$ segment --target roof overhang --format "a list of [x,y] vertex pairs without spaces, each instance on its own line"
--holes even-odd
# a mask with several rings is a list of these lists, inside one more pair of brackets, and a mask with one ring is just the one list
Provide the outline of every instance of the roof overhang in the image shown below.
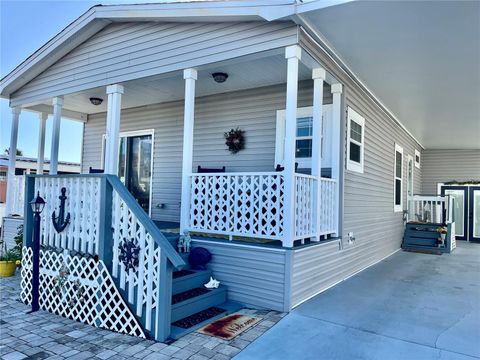
[[287,19],[298,12],[302,12],[313,8],[317,9],[331,6],[350,1],[350,0],[317,0],[306,3],[299,3],[295,0],[260,0],[255,1],[201,1],[123,5],[97,5],[92,7],[60,32],[3,78],[0,81],[0,97],[7,98],[13,93],[34,78],[69,52],[109,24],[113,22],[139,21],[202,22],[269,21]]
[[204,1],[150,4],[95,6],[90,9],[43,46],[0,81],[0,97],[7,98],[70,51],[109,24],[116,21],[183,21],[187,22],[220,21],[258,21],[291,20],[303,26],[319,43],[351,78],[395,121],[409,130],[425,147],[462,148],[471,147],[480,148],[480,54],[480,3],[476,1],[386,1],[382,2],[333,0],[265,0],[261,1]]

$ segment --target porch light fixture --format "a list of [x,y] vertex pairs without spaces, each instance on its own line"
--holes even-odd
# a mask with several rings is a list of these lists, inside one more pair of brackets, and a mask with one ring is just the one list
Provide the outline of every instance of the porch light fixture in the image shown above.
[[30,201],[31,208],[34,215],[39,214],[43,211],[45,205],[45,201],[44,200],[39,194],[39,192],[38,192],[36,197]]
[[92,104],[96,106],[100,105],[103,101],[103,99],[101,98],[94,97],[90,97],[89,99],[91,103]]
[[215,82],[220,83],[221,83],[225,82],[228,77],[228,74],[220,72],[216,72],[212,74],[212,76]]

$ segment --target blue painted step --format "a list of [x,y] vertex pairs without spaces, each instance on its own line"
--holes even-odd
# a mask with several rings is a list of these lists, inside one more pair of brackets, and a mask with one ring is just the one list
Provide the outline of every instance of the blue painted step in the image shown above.
[[174,322],[196,313],[213,306],[216,306],[223,303],[227,301],[227,287],[220,285],[220,287],[216,289],[210,289],[207,293],[200,295],[194,297],[180,302],[172,305],[171,322]]
[[205,283],[207,283],[212,275],[212,272],[209,270],[190,270],[195,272],[194,273],[176,278],[172,279],[172,294],[177,294],[194,288],[203,287]]

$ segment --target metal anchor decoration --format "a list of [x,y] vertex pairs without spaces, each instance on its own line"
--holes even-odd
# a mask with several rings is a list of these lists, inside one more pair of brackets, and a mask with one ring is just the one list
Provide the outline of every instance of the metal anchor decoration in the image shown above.
[[65,218],[65,201],[67,198],[65,194],[66,194],[66,188],[62,186],[61,190],[61,194],[59,197],[60,200],[59,213],[58,217],[56,217],[55,210],[52,214],[52,222],[54,227],[57,232],[58,233],[62,232],[70,222],[70,213],[67,213],[67,215]]
[[137,245],[136,241],[133,239],[128,240],[124,238],[123,242],[119,246],[119,260],[125,265],[125,270],[127,273],[130,269],[135,270],[139,263],[139,253],[140,249]]

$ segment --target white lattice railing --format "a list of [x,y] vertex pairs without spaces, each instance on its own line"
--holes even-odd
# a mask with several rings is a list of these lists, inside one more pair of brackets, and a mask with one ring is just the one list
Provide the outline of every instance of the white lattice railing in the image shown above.
[[[38,192],[44,199],[46,204],[41,217],[41,243],[46,250],[64,254],[62,262],[71,262],[69,256],[76,255],[85,265],[92,266],[89,261],[95,256],[103,265],[94,273],[105,272],[103,281],[110,281],[104,277],[111,276],[119,286],[131,311],[140,319],[143,329],[149,332],[149,336],[161,341],[168,337],[170,329],[169,316],[171,309],[171,269],[183,267],[183,260],[117,177],[112,175],[81,175],[27,176],[27,197],[32,198]],[[125,265],[119,258],[119,247],[127,243],[138,249],[138,263],[128,270]],[[69,216],[68,225],[58,233],[53,224],[53,211],[58,218],[63,187],[65,190],[65,220]],[[111,306],[103,300],[95,306],[85,305],[82,311],[90,314],[75,319],[89,323],[85,318],[98,312],[102,305]],[[31,247],[32,216],[30,211],[26,216],[25,235],[27,248]],[[102,285],[97,291],[111,291]],[[56,254],[49,257],[57,262]],[[51,311],[51,306],[44,305],[45,309]],[[101,296],[90,291],[91,296]],[[88,304],[93,304],[94,300],[89,299]],[[121,296],[118,291],[112,296]]]
[[[127,291],[128,302],[136,307],[135,311],[137,316],[142,317],[144,309],[146,318],[145,325],[147,330],[152,330],[152,310],[156,309],[157,305],[159,288],[159,275],[161,263],[160,259],[161,249],[155,242],[150,234],[145,227],[125,201],[117,191],[113,189],[112,225],[113,231],[113,260],[112,273],[113,277],[119,279],[119,284],[121,289]],[[119,261],[119,247],[123,244],[125,239],[133,239],[139,250],[139,263],[136,269],[127,271],[123,263]]]
[[[44,199],[46,203],[41,219],[41,244],[59,249],[74,250],[85,254],[98,255],[100,219],[100,207],[101,193],[100,189],[101,177],[76,177],[72,176],[66,177],[57,176],[59,177],[40,176],[35,178],[35,194],[39,193]],[[70,213],[70,219],[69,224],[63,232],[57,233],[52,222],[52,215],[54,211],[58,217],[59,211],[61,189],[66,188],[65,214]]]
[[281,239],[283,235],[283,219],[284,187],[283,178],[280,173],[213,173],[209,174],[192,174],[191,179],[190,220],[189,230],[194,231],[222,234],[233,236],[248,236],[260,238]]
[[[217,173],[195,174],[191,175],[189,231],[197,232],[228,235],[229,237],[242,236],[279,240],[283,241],[284,225],[284,212],[285,196],[283,175],[277,171],[269,173]],[[295,230],[294,239],[303,239],[317,236],[316,222],[320,221],[320,235],[336,233],[336,180],[321,178],[320,183],[320,215],[316,210],[317,179],[312,175],[295,174]]]
[[[11,214],[23,216],[24,212],[24,199],[25,177],[22,175],[17,175],[13,177],[13,182],[7,184],[7,187],[13,186],[13,189],[11,193],[12,195]],[[7,191],[11,191],[8,188]]]
[[[52,250],[42,250],[40,254],[40,273],[39,304],[41,308],[52,313],[94,326],[122,333],[145,338],[144,331],[132,312],[122,298],[103,261],[96,261],[92,258],[69,255],[67,250],[65,253]],[[21,285],[20,299],[26,304],[31,304],[32,298],[32,248],[24,247],[22,256]],[[64,274],[62,285],[58,282],[60,271]]]
[[312,237],[316,235],[315,220],[315,202],[316,186],[317,180],[314,176],[301,174],[295,174],[295,239]]
[[320,235],[332,234],[338,232],[337,225],[337,213],[338,205],[336,202],[337,183],[336,180],[328,178],[321,178],[319,187],[320,191],[320,213],[318,216],[320,223]]
[[[412,221],[432,223],[449,223],[453,222],[453,200],[448,196],[438,196],[416,195],[408,197],[408,221]],[[445,214],[443,213],[444,209],[447,210]]]

